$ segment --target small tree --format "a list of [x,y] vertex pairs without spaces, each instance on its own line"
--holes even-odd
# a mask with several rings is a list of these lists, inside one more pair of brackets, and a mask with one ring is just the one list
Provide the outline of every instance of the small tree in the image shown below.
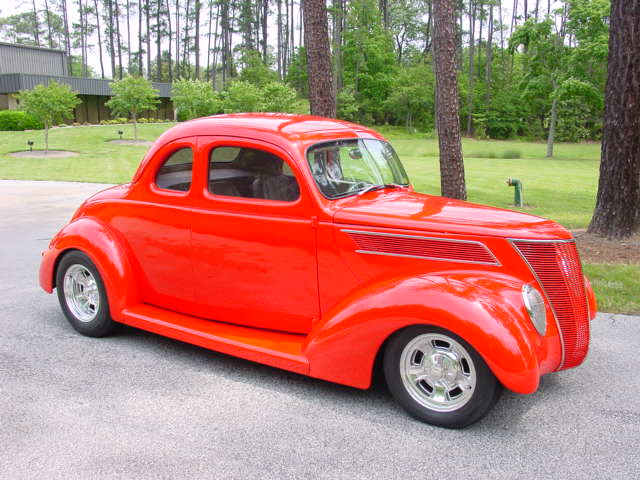
[[209,82],[197,80],[183,79],[174,82],[172,86],[172,100],[174,107],[177,111],[180,119],[191,119],[218,113],[222,109],[221,101]]
[[105,104],[111,111],[115,115],[119,115],[128,116],[130,113],[134,124],[134,139],[137,139],[137,116],[140,111],[149,110],[156,110],[159,102],[158,90],[153,87],[150,81],[141,77],[128,75],[120,80],[111,82],[110,86],[114,96]]
[[71,117],[74,109],[81,101],[69,86],[60,84],[52,80],[46,86],[41,84],[36,86],[31,90],[27,90],[20,92],[17,96],[20,102],[20,107],[28,114],[42,121],[44,125],[45,135],[45,153],[49,150],[48,138],[49,128],[53,125],[61,122],[65,119]]

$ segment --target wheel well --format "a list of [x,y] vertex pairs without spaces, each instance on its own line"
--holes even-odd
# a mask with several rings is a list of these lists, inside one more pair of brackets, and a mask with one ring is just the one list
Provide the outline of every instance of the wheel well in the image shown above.
[[376,354],[371,374],[371,384],[373,385],[386,383],[384,376],[384,353],[387,345],[391,338],[408,328],[419,325],[422,326],[431,326],[430,324],[422,323],[413,324],[404,326],[390,333],[380,345]]
[[59,264],[64,256],[65,256],[69,253],[75,251],[82,251],[78,249],[69,248],[69,249],[64,250],[59,253],[54,263],[54,265],[52,273],[52,288],[56,288],[57,271],[58,269]]

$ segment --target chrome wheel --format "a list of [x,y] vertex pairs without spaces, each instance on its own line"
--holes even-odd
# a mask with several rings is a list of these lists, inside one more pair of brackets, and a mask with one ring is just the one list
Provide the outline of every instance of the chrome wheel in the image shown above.
[[97,282],[93,275],[84,265],[78,264],[72,264],[66,271],[64,275],[63,286],[65,302],[69,310],[77,320],[87,323],[95,319],[100,306],[100,295]]
[[476,370],[471,355],[460,343],[444,334],[434,333],[425,333],[417,336],[407,343],[400,356],[400,375],[402,383],[409,395],[418,403],[424,407],[437,412],[449,412],[459,409],[469,402],[476,388]]

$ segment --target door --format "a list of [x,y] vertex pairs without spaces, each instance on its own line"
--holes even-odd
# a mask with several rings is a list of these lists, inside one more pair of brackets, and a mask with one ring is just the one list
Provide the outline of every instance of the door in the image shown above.
[[134,267],[137,271],[142,302],[180,312],[189,312],[194,302],[193,275],[191,257],[190,205],[194,190],[192,179],[197,136],[169,143],[158,151],[129,196],[126,207],[112,217],[111,221],[117,231],[121,233],[130,250],[129,257],[133,259]]
[[313,210],[310,195],[295,166],[285,152],[271,144],[236,138],[200,137],[198,146],[199,164],[204,165],[207,182],[204,188],[202,205],[193,211],[192,234],[195,298],[199,316],[226,322],[274,330],[307,333],[319,312],[315,229],[312,222]]

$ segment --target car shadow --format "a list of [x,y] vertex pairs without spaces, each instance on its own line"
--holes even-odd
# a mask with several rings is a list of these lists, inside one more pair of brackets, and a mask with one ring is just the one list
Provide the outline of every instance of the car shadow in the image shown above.
[[[231,381],[254,385],[282,394],[307,400],[313,398],[339,406],[340,411],[347,411],[357,415],[365,411],[368,419],[375,418],[377,423],[394,425],[397,429],[398,421],[404,429],[421,431],[425,428],[443,431],[412,418],[394,401],[381,374],[374,374],[371,387],[366,390],[345,386],[283,370],[207,349],[131,327],[122,325],[114,335],[105,339],[120,344],[128,349],[140,351],[145,350],[151,355],[162,355],[162,359],[199,372],[205,371]],[[531,421],[526,419],[528,413],[549,395],[559,394],[563,386],[554,375],[542,377],[538,391],[531,395],[520,395],[505,390],[496,405],[485,418],[463,431],[483,438],[498,431],[527,429]]]

